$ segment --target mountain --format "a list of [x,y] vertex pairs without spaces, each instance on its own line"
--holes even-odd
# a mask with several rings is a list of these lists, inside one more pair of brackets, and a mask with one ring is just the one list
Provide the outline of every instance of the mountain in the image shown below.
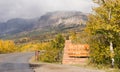
[[38,18],[32,19],[27,19],[17,18],[6,21],[8,22],[0,23],[0,38],[5,38],[5,37],[17,35],[17,36],[21,35],[21,36],[25,34],[27,35],[28,34],[30,35],[34,33],[38,33],[36,34],[52,31],[60,31],[72,28],[81,26],[85,26],[87,19],[87,14],[81,13],[83,12],[69,11],[58,11],[54,12],[49,12],[45,14]]
[[84,23],[87,19],[86,15],[80,12],[62,12],[58,11],[60,12],[51,12],[44,15],[40,17],[38,25],[39,23],[40,27],[42,23],[44,26],[52,25],[56,26],[55,25],[63,24],[65,25],[76,24],[80,24],[80,22]]
[[0,25],[0,34],[14,34],[24,31],[28,31],[32,29],[33,27],[34,20],[32,23],[32,21],[19,18],[15,18],[17,19],[13,19],[6,21],[8,22],[2,23]]

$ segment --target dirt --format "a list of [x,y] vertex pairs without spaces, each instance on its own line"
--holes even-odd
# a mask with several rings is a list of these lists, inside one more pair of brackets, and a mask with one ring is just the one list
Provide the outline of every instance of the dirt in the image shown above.
[[39,63],[39,67],[35,68],[34,71],[37,72],[104,72],[106,71],[99,70],[89,69],[81,67],[68,65],[57,64],[43,63]]

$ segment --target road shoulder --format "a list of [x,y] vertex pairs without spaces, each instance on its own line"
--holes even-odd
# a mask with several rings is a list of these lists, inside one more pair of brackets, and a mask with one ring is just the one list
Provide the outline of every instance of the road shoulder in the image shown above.
[[47,71],[52,72],[63,72],[61,71],[66,72],[104,72],[106,71],[95,69],[90,69],[82,67],[75,66],[71,65],[67,65],[59,64],[49,63],[35,62],[31,62],[30,60],[30,65],[32,69],[36,72],[49,72]]

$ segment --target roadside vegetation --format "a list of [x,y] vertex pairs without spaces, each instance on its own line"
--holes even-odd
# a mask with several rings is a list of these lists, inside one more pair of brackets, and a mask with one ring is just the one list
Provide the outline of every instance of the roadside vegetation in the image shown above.
[[59,34],[59,35],[56,36],[55,39],[47,43],[43,43],[43,46],[38,48],[40,49],[38,50],[45,50],[45,52],[43,54],[39,56],[39,60],[45,62],[51,62],[49,63],[54,62],[61,62],[62,60],[63,52],[65,40],[63,36]]
[[[120,0],[92,0],[99,6],[93,9],[94,12],[88,16],[88,20],[86,28],[82,32],[81,29],[79,33],[75,31],[74,30],[69,32],[69,34],[67,33],[62,34],[54,35],[54,39],[52,34],[50,37],[51,40],[45,41],[41,41],[35,42],[28,38],[26,39],[21,40],[19,41],[24,43],[22,44],[16,44],[12,41],[8,40],[0,40],[0,53],[4,53],[19,52],[36,51],[36,50],[43,51],[45,52],[43,53],[39,56],[39,60],[43,62],[51,62],[49,63],[56,62],[61,62],[62,58],[63,51],[65,40],[64,36],[69,36],[73,43],[80,43],[84,44],[86,43],[90,45],[90,53],[89,64],[92,65],[93,65],[99,68],[109,68],[113,67],[118,69],[119,71],[120,65]],[[41,36],[41,40],[42,39],[45,37],[49,39],[49,35],[48,37],[47,35],[45,36]],[[35,38],[37,37],[34,38],[37,40],[39,40]],[[108,72],[110,72],[109,70]]]
[[86,29],[86,32],[89,34],[90,40],[88,41],[90,46],[90,63],[94,63],[94,64],[107,66],[111,67],[115,67],[120,68],[120,20],[119,22],[120,18],[120,0],[94,0],[94,2],[99,6],[93,9],[94,13],[89,15]]
[[[99,6],[95,8],[93,8],[93,13],[88,16],[87,26],[86,27],[83,32],[79,33],[73,32],[71,34],[71,39],[73,43],[86,43],[90,45],[90,55],[89,62],[88,64],[93,67],[96,67],[101,69],[105,69],[107,72],[119,72],[120,70],[119,71],[120,65],[120,20],[119,22],[120,18],[120,1],[118,0],[92,0]],[[108,69],[112,67],[113,69],[113,67],[117,69],[107,70],[106,69]]]
[[15,52],[16,51],[16,47],[13,41],[9,40],[0,40],[0,54],[7,53]]
[[21,52],[26,52],[35,51],[33,52],[38,51],[44,51],[44,53],[42,54],[40,54],[39,59],[40,61],[45,62],[52,62],[50,63],[54,62],[58,62],[60,63],[62,61],[63,51],[65,41],[64,37],[60,34],[59,34],[55,36],[55,38],[49,41],[37,42],[28,42],[28,38],[25,38],[20,41],[21,44],[15,44],[14,41],[10,40],[0,40],[0,52],[1,54],[6,53]]

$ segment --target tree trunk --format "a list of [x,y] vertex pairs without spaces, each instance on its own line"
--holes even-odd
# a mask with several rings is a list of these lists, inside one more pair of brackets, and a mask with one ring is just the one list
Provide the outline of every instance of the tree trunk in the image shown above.
[[114,60],[113,53],[114,55],[113,44],[111,40],[110,44],[110,48],[111,54],[111,59],[112,63],[111,64],[113,69],[114,65]]

